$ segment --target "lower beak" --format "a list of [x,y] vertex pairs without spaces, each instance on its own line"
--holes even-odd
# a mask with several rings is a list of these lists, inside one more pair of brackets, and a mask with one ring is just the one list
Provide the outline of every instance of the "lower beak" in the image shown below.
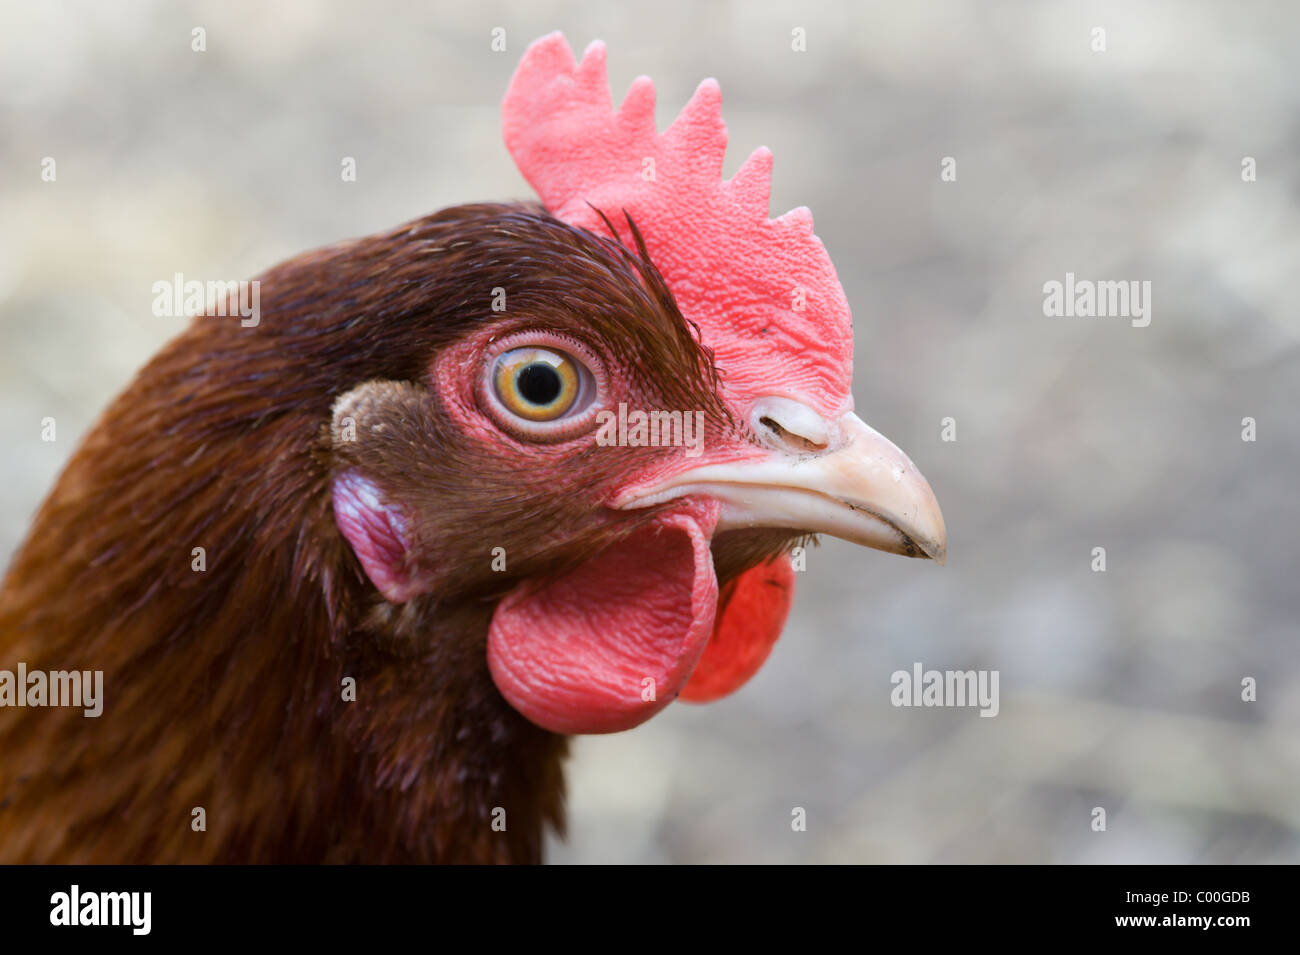
[[620,504],[624,509],[651,506],[689,495],[711,496],[723,504],[718,530],[763,527],[786,528],[830,535],[879,550],[945,563],[947,546],[946,529],[940,508],[930,486],[905,453],[850,412],[829,425],[826,450],[801,453],[775,449],[760,457],[698,466],[628,495]]

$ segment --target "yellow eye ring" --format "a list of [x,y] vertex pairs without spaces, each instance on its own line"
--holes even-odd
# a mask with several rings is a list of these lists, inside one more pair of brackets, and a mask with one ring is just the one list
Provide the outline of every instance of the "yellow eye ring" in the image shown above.
[[492,382],[495,395],[507,411],[528,422],[550,422],[561,418],[575,406],[582,390],[582,376],[575,361],[562,352],[538,346],[525,346],[508,351],[497,357],[492,376]]

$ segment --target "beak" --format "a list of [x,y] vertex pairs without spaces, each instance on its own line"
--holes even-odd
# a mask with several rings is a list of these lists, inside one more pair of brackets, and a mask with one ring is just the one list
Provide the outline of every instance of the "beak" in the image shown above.
[[624,495],[616,505],[625,509],[652,506],[686,495],[705,495],[722,502],[722,513],[716,530],[762,527],[777,527],[827,534],[882,551],[946,562],[947,534],[939,504],[926,480],[900,449],[850,412],[829,423],[802,405],[780,400],[755,417],[755,430],[769,446],[763,457],[704,464]]

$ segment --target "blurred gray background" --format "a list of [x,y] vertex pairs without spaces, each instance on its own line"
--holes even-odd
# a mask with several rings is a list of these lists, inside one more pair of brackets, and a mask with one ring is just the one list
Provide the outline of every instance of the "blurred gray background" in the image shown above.
[[[0,559],[7,561],[46,490],[98,412],[182,321],[151,315],[152,283],[173,275],[248,278],[291,254],[467,201],[531,196],[500,141],[498,101],[529,41],[559,27],[576,49],[604,38],[616,103],[638,73],[656,79],[661,129],[706,75],[720,79],[730,136],[727,175],[759,144],[775,151],[772,214],[808,204],[855,310],[857,412],[908,452],[933,484],[948,521],[951,560],[944,569],[829,542],[811,554],[787,630],[761,674],[733,698],[705,707],[676,705],[637,731],[577,741],[571,776],[571,838],[550,851],[559,862],[1294,862],[1300,860],[1300,669],[1296,556],[1300,321],[1292,301],[1300,274],[1300,5],[1285,3],[660,3],[646,4],[440,3],[6,3],[0,10],[0,174]],[[912,666],[999,669],[1002,713],[891,707],[889,675]],[[1070,271],[1082,278],[1152,281],[1152,321],[1044,317],[1042,284]],[[340,157],[357,157],[358,181],[340,182]],[[44,416],[58,419],[57,443],[38,440]],[[940,182],[942,157],[957,159],[957,181]],[[1258,419],[1258,441],[1240,440],[1244,416]],[[1258,680],[1258,702],[1241,701],[1242,678]],[[1092,807],[1107,809],[1108,831],[1090,830]],[[191,52],[191,29],[207,30],[207,53]],[[792,808],[807,809],[807,832],[791,831]],[[40,181],[45,156],[57,159],[57,182]],[[505,28],[508,51],[491,51],[492,28]],[[956,419],[957,441],[941,441],[942,418]],[[1096,546],[1107,548],[1107,572],[1091,571]],[[1242,182],[1245,156],[1256,159],[1258,182]],[[1106,29],[1106,52],[1091,50],[1093,27]],[[806,53],[790,49],[793,29],[806,30]]]

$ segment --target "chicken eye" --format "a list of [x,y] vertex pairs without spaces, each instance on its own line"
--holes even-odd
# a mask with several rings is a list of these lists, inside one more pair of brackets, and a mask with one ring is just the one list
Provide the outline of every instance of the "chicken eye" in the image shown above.
[[522,347],[505,352],[497,358],[492,377],[494,391],[501,404],[511,413],[529,422],[548,422],[560,419],[574,409],[582,396],[585,370],[571,357],[559,351],[540,347]]

